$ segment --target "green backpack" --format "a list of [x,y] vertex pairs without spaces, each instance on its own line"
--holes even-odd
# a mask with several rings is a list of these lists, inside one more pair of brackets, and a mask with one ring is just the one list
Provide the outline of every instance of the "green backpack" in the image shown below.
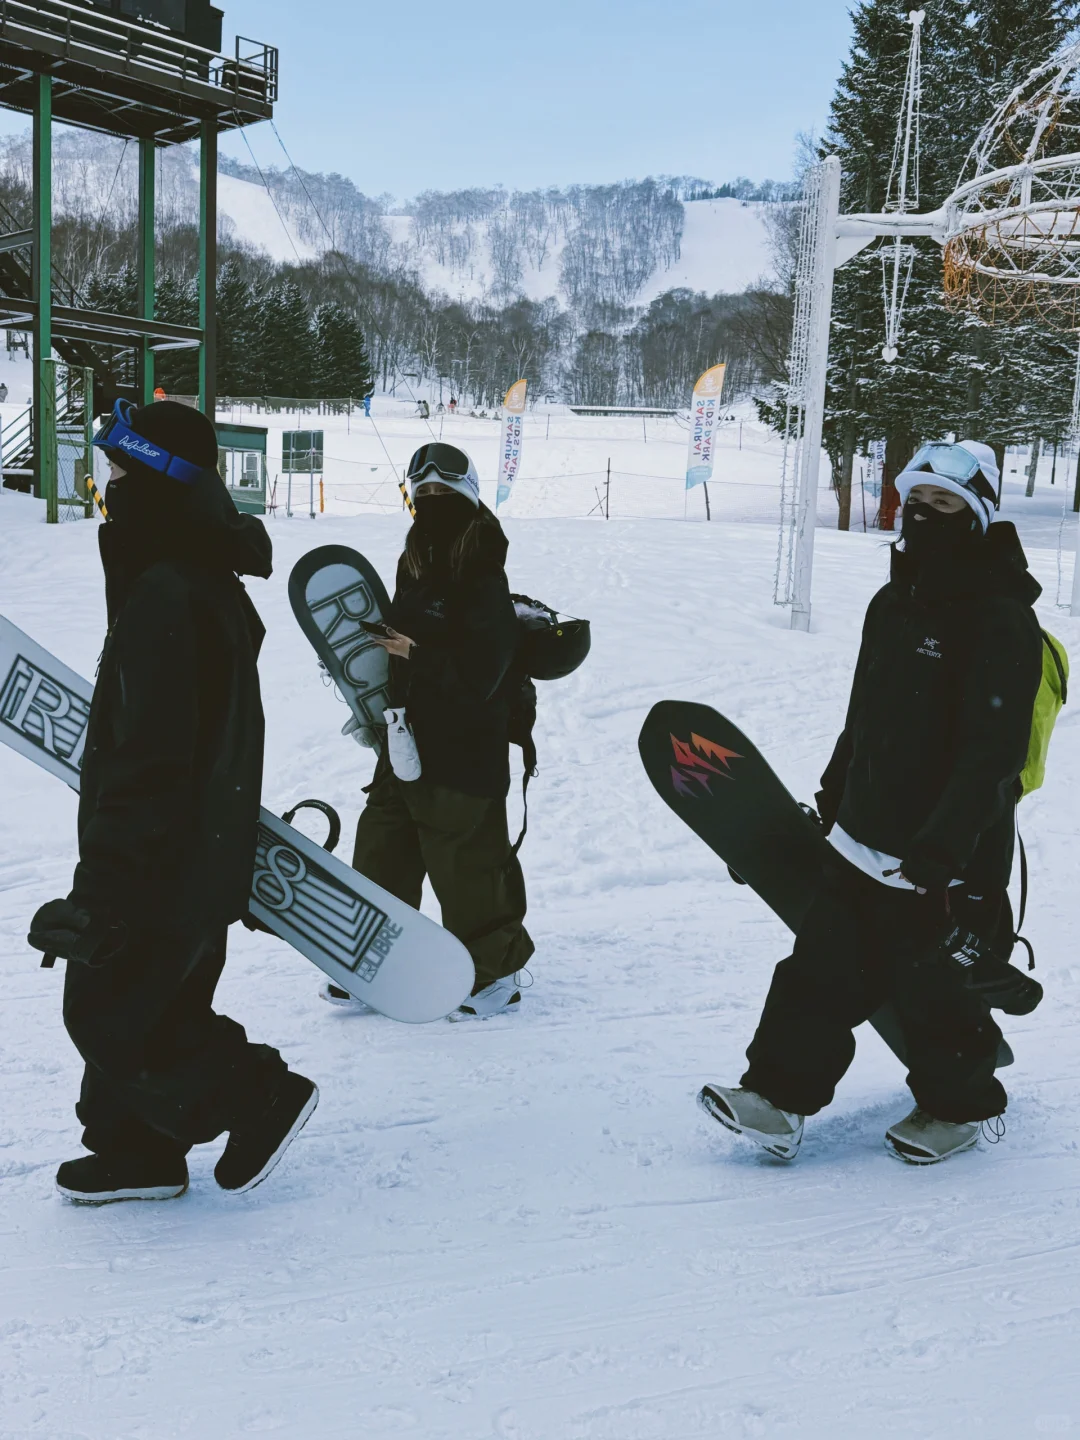
[[1069,660],[1063,644],[1043,629],[1042,677],[1033,710],[1032,726],[1026,763],[1018,781],[1020,797],[1032,792],[1043,786],[1050,740],[1057,718],[1068,697]]

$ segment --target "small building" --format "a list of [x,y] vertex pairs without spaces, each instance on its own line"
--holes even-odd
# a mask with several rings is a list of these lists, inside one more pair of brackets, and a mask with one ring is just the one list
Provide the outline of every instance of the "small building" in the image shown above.
[[244,513],[262,515],[266,513],[267,493],[267,428],[220,421],[217,426],[219,445],[219,470],[238,509]]

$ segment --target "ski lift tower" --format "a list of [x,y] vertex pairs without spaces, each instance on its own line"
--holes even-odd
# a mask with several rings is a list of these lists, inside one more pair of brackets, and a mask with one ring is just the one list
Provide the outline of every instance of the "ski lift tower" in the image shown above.
[[[223,13],[205,0],[0,0],[0,104],[33,117],[32,226],[22,229],[16,219],[0,210],[0,329],[33,330],[33,481],[36,494],[55,495],[55,397],[46,397],[47,365],[54,352],[69,365],[93,369],[93,394],[84,400],[90,414],[106,414],[119,394],[145,404],[154,398],[154,352],[174,348],[199,348],[199,407],[214,418],[216,379],[215,316],[218,134],[271,118],[278,87],[278,52],[274,47],[238,38],[233,56],[220,55]],[[52,263],[52,145],[54,120],[137,143],[139,184],[138,229],[138,300],[134,316],[108,314],[90,309]],[[199,142],[199,325],[176,326],[155,318],[155,152],[159,147]]]
[[[878,237],[894,242],[883,250],[886,315],[884,362],[895,359],[902,332],[902,312],[909,265],[902,248],[904,239],[929,236],[943,246],[945,299],[992,324],[1006,326],[1032,320],[1080,336],[1080,42],[1071,43],[1033,71],[996,110],[977,137],[955,190],[940,209],[923,213],[907,208],[912,182],[917,193],[919,33],[925,12],[911,11],[913,38],[893,171],[901,176],[895,207],[879,214],[839,214],[841,163],[831,156],[808,175],[796,286],[796,309],[790,360],[781,529],[775,599],[792,607],[791,628],[809,630],[813,557],[834,272]],[[1072,422],[1072,436],[1080,441],[1080,359],[1078,355]],[[1080,529],[1070,610],[1080,616]]]

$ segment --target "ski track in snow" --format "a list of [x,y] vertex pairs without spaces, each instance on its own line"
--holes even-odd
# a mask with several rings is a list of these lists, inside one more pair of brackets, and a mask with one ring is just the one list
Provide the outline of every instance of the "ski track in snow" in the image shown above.
[[[279,942],[235,929],[219,1004],[321,1085],[322,1104],[276,1174],[249,1197],[224,1197],[211,1180],[219,1144],[192,1152],[192,1191],[178,1203],[76,1209],[55,1199],[54,1166],[78,1152],[77,1059],[61,1028],[61,974],[39,970],[23,938],[34,907],[70,885],[76,797],[13,753],[0,749],[0,1331],[0,1440],[215,1440],[263,1433],[306,1440],[704,1440],[708,1437],[1011,1437],[1080,1431],[1080,1147],[1078,1143],[1080,964],[1074,957],[1080,714],[1067,709],[1055,740],[1048,787],[1022,808],[1034,879],[1029,929],[1049,996],[1036,1015],[1006,1023],[1016,1054],[1006,1140],[930,1171],[904,1167],[883,1151],[883,1129],[911,1105],[896,1061],[867,1027],[833,1109],[810,1123],[799,1163],[786,1168],[708,1124],[691,1102],[703,1080],[735,1081],[786,932],[655,797],[636,758],[636,734],[648,706],[661,697],[693,698],[726,710],[761,746],[797,795],[810,798],[841,721],[865,604],[887,569],[880,537],[819,532],[813,634],[793,635],[770,603],[775,546],[772,526],[510,521],[512,585],[594,621],[594,652],[581,673],[540,690],[539,754],[524,860],[538,951],[522,1015],[475,1025],[411,1027],[336,1011],[317,1000],[318,972]],[[287,572],[306,547],[337,541],[361,548],[389,578],[405,529],[401,517],[272,521],[276,576],[250,587],[269,630],[261,668],[268,719],[265,803],[280,809],[310,794],[331,800],[354,823],[371,760],[336,733],[345,718],[287,607]],[[41,526],[36,502],[0,496],[0,609],[76,669],[92,674],[104,627],[93,525]],[[1079,654],[1080,625],[1043,606],[1046,622]],[[1054,554],[1038,550],[1031,560],[1053,596]]]

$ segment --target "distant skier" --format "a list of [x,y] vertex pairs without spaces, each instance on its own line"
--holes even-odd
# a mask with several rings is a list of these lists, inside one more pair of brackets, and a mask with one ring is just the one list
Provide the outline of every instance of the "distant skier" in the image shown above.
[[924,445],[896,481],[902,504],[902,542],[892,548],[891,579],[869,606],[844,730],[823,778],[817,808],[836,855],[787,959],[778,964],[740,1087],[705,1086],[699,1098],[709,1115],[783,1159],[794,1159],[802,1140],[804,1119],[828,1105],[855,1052],[852,1030],[890,999],[902,1020],[916,1109],[887,1131],[886,1141],[905,1161],[930,1165],[976,1144],[982,1122],[1002,1115],[1007,1096],[994,1071],[1001,1034],[984,1001],[966,986],[942,947],[957,922],[986,946],[1010,917],[1006,892],[1013,860],[1016,781],[1025,763],[1042,667],[1042,636],[1032,605],[1039,595],[1012,523],[993,521],[999,471],[991,447],[975,442]]
[[455,414],[457,409],[457,402],[455,397],[451,397],[449,401],[448,408],[451,415]]
[[373,395],[369,393],[363,397],[363,402],[365,417],[370,418],[371,416],[371,406]]
[[[495,516],[480,502],[477,472],[467,454],[449,444],[431,443],[416,451],[406,472],[416,513],[399,565],[389,638],[382,642],[391,655],[391,694],[407,721],[379,761],[367,804],[358,821],[353,868],[418,909],[426,875],[441,905],[443,924],[468,947],[478,975],[473,997],[452,1019],[482,1018],[519,1008],[520,994],[516,977],[534,951],[523,924],[527,902],[521,868],[508,836],[506,798],[509,787],[510,670],[518,645],[518,624],[504,569],[508,542]],[[327,983],[321,993],[333,1003],[354,1004],[346,991]],[[394,758],[398,740],[409,754]]]
[[218,440],[212,421],[189,407],[165,400],[137,409],[122,400],[94,440],[112,462],[105,496],[108,518],[99,535],[109,626],[90,712],[79,807],[79,859],[70,896],[43,905],[32,921],[30,944],[67,959],[64,1022],[86,1065],[78,1113],[90,1155],[61,1164],[56,1179],[61,1195],[80,1202],[175,1198],[187,1188],[186,1154],[193,1145],[230,1133],[214,1175],[226,1191],[245,1192],[267,1176],[314,1109],[319,1094],[313,1082],[288,1070],[275,1049],[249,1042],[241,1026],[210,1008],[225,959],[227,925],[247,915],[254,865],[263,758],[263,716],[256,663],[264,630],[238,576],[271,574],[271,544],[261,520],[238,513],[217,472]]

